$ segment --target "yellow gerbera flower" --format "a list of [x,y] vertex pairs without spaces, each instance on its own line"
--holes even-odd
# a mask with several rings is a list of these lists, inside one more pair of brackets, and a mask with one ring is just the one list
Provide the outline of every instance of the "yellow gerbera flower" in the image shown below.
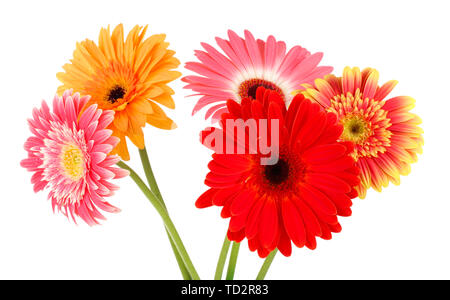
[[124,40],[123,24],[119,24],[110,35],[110,28],[101,28],[98,44],[88,39],[77,44],[71,62],[63,66],[64,72],[58,73],[57,77],[63,84],[58,89],[58,93],[62,93],[67,89],[71,89],[84,95],[90,95],[91,98],[87,105],[96,104],[102,109],[115,110],[114,122],[108,127],[113,131],[113,135],[120,138],[120,142],[111,154],[119,154],[123,160],[129,160],[129,154],[126,142],[126,136],[140,149],[144,148],[144,137],[142,128],[147,123],[162,129],[175,129],[176,125],[164,112],[159,106],[158,103],[172,109],[176,107],[171,96],[175,93],[167,84],[179,77],[182,73],[172,70],[179,66],[180,62],[174,57],[175,51],[167,49],[169,43],[165,42],[165,34],[153,35],[144,40],[147,27],[135,26]]
[[366,196],[366,190],[371,187],[380,192],[383,187],[387,187],[389,183],[400,184],[400,175],[407,175],[411,169],[410,164],[418,161],[417,154],[421,154],[424,141],[420,118],[410,111],[414,106],[415,101],[412,97],[401,96],[385,99],[398,83],[394,79],[380,86],[378,85],[379,75],[377,70],[370,68],[363,69],[346,67],[341,78],[329,74],[323,79],[316,79],[314,85],[305,85],[306,90],[300,91],[307,97],[321,104],[327,111],[335,113],[344,129],[340,139],[355,143],[353,156],[360,171],[361,184],[356,188],[361,199]]

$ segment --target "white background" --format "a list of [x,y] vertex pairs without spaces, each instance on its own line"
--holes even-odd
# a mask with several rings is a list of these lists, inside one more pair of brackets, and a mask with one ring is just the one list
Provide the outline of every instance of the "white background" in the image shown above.
[[[0,5],[0,100],[1,106],[0,255],[0,279],[179,279],[179,273],[158,215],[128,177],[120,181],[121,189],[111,201],[122,209],[121,213],[107,216],[108,220],[100,226],[75,225],[61,215],[54,215],[45,191],[34,195],[30,182],[31,174],[19,166],[19,161],[27,155],[22,146],[29,133],[26,120],[31,114],[32,107],[40,104],[41,99],[51,100],[59,84],[55,75],[72,56],[76,41],[88,38],[96,40],[101,26],[124,24],[127,31],[137,24],[149,24],[149,33],[167,33],[167,38],[182,63],[194,60],[193,50],[199,48],[202,41],[214,43],[214,36],[226,37],[226,30],[230,28],[242,35],[245,28],[251,30],[256,37],[264,39],[270,34],[292,46],[298,43],[313,52],[321,51],[325,53],[322,65],[333,65],[338,75],[346,65],[378,68],[381,82],[396,79],[400,81],[392,95],[411,95],[418,101],[414,112],[422,116],[425,141],[424,153],[399,187],[391,185],[381,193],[370,191],[365,200],[354,199],[353,217],[341,219],[343,230],[330,241],[319,240],[317,250],[294,249],[292,257],[277,256],[266,278],[278,279],[450,279],[449,200],[449,79],[449,1],[159,1],[80,1],[2,1]],[[203,182],[211,152],[198,143],[198,132],[208,124],[201,114],[190,117],[195,101],[178,80],[171,85],[175,90],[176,110],[167,112],[177,123],[179,128],[171,132],[145,127],[146,142],[157,178],[173,219],[202,278],[211,279],[228,222],[220,218],[218,208],[199,210],[194,207],[195,200],[205,189]],[[241,247],[236,274],[237,279],[253,279],[263,261],[249,251],[246,244]],[[133,148],[131,165],[140,171],[137,151]],[[189,73],[180,66],[184,75]]]

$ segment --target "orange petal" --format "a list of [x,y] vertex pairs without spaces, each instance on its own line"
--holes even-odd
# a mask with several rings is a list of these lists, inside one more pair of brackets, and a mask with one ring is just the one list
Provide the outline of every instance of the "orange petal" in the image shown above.
[[123,132],[127,132],[128,128],[128,117],[126,111],[120,111],[115,113],[113,124],[119,131]]
[[120,156],[123,160],[128,161],[130,158],[127,146],[126,140],[124,135],[118,135],[116,136],[120,138],[120,141],[116,147],[111,151],[111,155],[114,154],[116,154]]
[[167,94],[164,94],[157,97],[151,99],[171,109],[173,109],[175,108],[175,104],[171,96]]
[[162,129],[169,130],[177,128],[177,126],[171,119],[167,117],[163,117],[153,114],[151,115],[147,115],[147,122],[151,125],[158,128]]
[[149,101],[145,99],[139,99],[132,101],[129,105],[130,108],[143,114],[151,114],[153,113],[153,109]]
[[128,132],[128,136],[133,143],[134,144],[140,149],[142,149],[145,147],[144,136],[144,135],[141,128],[139,127],[140,128],[136,129],[132,132]]

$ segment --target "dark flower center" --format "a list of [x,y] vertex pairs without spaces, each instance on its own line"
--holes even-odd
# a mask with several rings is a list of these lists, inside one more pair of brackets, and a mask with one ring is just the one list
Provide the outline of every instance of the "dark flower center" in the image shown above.
[[359,124],[354,124],[351,128],[351,132],[355,134],[359,134],[363,132],[362,131],[365,129]]
[[281,159],[279,159],[277,163],[273,165],[269,165],[265,166],[264,173],[265,176],[267,180],[271,183],[276,185],[280,184],[284,182],[288,179],[290,171],[290,169],[289,165],[285,160]]
[[251,98],[256,99],[256,92],[259,87],[264,87],[264,88],[276,91],[278,93],[284,98],[284,96],[282,93],[280,88],[273,83],[262,79],[258,79],[254,78],[256,79],[245,80],[247,81],[242,82],[239,88],[239,95],[241,99],[246,98]]
[[124,88],[122,86],[118,85],[116,85],[110,90],[106,100],[112,104],[114,104],[119,99],[123,98],[126,92]]

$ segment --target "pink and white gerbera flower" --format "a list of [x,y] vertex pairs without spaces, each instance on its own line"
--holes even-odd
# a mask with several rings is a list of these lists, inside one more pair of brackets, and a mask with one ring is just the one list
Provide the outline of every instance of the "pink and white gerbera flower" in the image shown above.
[[108,154],[118,143],[119,139],[111,135],[112,131],[105,128],[113,121],[114,115],[113,111],[97,109],[97,104],[84,108],[90,96],[81,97],[77,92],[72,96],[72,91],[66,90],[62,97],[54,96],[52,112],[44,100],[40,109],[34,108],[33,113],[33,118],[28,120],[33,136],[29,137],[23,146],[28,153],[28,158],[21,161],[21,166],[34,173],[31,179],[35,193],[47,187],[50,189],[49,196],[52,202],[52,207],[75,221],[76,215],[90,225],[98,224],[97,219],[105,219],[98,209],[109,212],[116,212],[121,211],[105,201],[104,197],[111,196],[118,187],[108,181],[112,179],[121,178],[128,175],[128,171],[113,166],[119,161],[119,156],[109,156]]
[[300,46],[293,47],[286,54],[286,44],[281,41],[276,41],[273,36],[269,36],[266,41],[256,40],[247,29],[244,33],[245,38],[241,38],[235,32],[228,30],[229,41],[216,36],[216,42],[225,54],[220,53],[217,49],[206,43],[201,44],[206,51],[196,50],[195,54],[201,62],[186,62],[186,68],[199,74],[200,76],[191,75],[181,79],[188,84],[184,87],[190,89],[202,96],[193,109],[193,114],[206,106],[214,103],[205,114],[205,120],[211,116],[216,121],[221,114],[227,111],[226,101],[232,99],[240,103],[241,99],[250,97],[255,98],[256,89],[261,86],[278,92],[283,98],[287,107],[293,98],[292,92],[302,88],[302,84],[313,83],[315,79],[324,77],[332,71],[332,67],[323,66],[317,67],[324,53],[312,54]]

